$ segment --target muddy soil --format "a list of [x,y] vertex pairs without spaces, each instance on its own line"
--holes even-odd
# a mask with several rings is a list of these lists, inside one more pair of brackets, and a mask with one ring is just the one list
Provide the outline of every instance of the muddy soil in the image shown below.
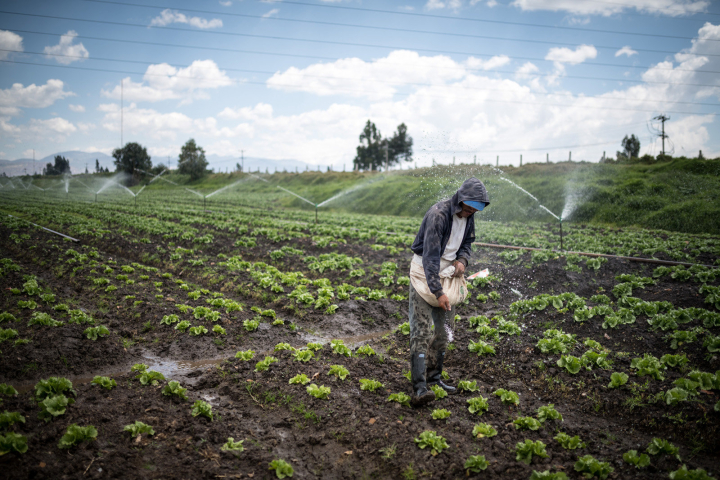
[[[521,335],[501,335],[493,355],[480,357],[467,348],[478,336],[466,319],[475,315],[505,315],[512,302],[544,293],[557,294],[569,291],[586,298],[601,293],[609,295],[621,272],[651,277],[653,267],[612,259],[596,272],[583,267],[581,274],[566,270],[564,258],[533,265],[526,254],[518,265],[506,265],[493,249],[478,249],[469,273],[485,268],[502,279],[485,288],[473,288],[470,302],[457,308],[460,316],[445,367],[452,384],[475,379],[479,391],[439,399],[426,408],[414,409],[387,400],[390,393],[411,393],[407,378],[409,337],[394,329],[407,320],[407,302],[388,299],[336,301],[339,310],[331,316],[260,287],[248,271],[228,271],[220,266],[217,254],[242,255],[243,260],[268,262],[282,271],[302,271],[309,279],[328,278],[334,286],[349,283],[406,295],[407,287],[379,283],[381,263],[395,261],[402,276],[411,255],[372,250],[372,240],[319,248],[307,238],[276,242],[258,235],[256,248],[237,248],[231,235],[217,234],[213,244],[194,249],[202,267],[158,255],[158,246],[170,251],[168,242],[153,236],[151,244],[134,243],[124,236],[83,237],[80,246],[34,229],[27,241],[10,239],[13,231],[0,224],[0,248],[20,269],[1,276],[0,308],[21,321],[1,324],[29,343],[1,343],[0,381],[20,387],[21,395],[3,397],[2,410],[21,413],[27,421],[9,428],[28,437],[28,453],[0,455],[0,464],[11,478],[276,478],[267,464],[282,458],[294,467],[294,478],[454,478],[475,476],[463,467],[469,456],[483,454],[490,464],[482,476],[505,479],[528,478],[533,470],[563,471],[572,479],[582,478],[573,468],[578,457],[589,454],[615,468],[610,478],[663,478],[681,465],[720,473],[720,415],[713,410],[719,391],[712,390],[674,406],[655,399],[657,394],[668,389],[690,369],[668,369],[662,382],[635,375],[630,359],[649,353],[659,358],[665,353],[686,353],[691,367],[709,373],[720,370],[720,360],[703,348],[701,341],[671,351],[665,332],[652,330],[643,315],[633,324],[606,330],[596,318],[581,324],[552,307],[520,317]],[[556,365],[559,355],[542,354],[535,346],[547,328],[560,328],[581,340],[592,338],[611,351],[612,369],[583,369],[573,376]],[[76,402],[51,422],[40,421],[32,387],[38,379],[57,375],[75,379]],[[298,254],[273,263],[267,253],[286,245],[304,250],[307,256],[335,252],[362,258],[366,276],[350,279],[345,271],[310,272]],[[632,295],[647,301],[669,300],[677,308],[707,308],[695,282],[677,282],[664,277],[655,285],[634,291]],[[209,307],[210,293],[192,300],[187,292],[205,288],[243,304],[243,311],[224,311],[215,323],[178,312],[177,304]],[[162,395],[162,386],[142,386],[129,369],[139,361],[188,387],[188,402]],[[680,448],[680,461],[669,455],[651,456],[651,466],[640,470],[624,462],[621,455],[632,448],[642,452],[654,437],[665,438]],[[52,309],[58,302],[86,312],[111,333],[92,342],[83,332],[89,325],[68,324],[69,315]],[[96,426],[98,439],[64,451],[56,445],[70,423]],[[516,429],[512,421],[519,416],[534,416],[539,406],[554,404],[564,421],[548,421],[537,431]],[[208,329],[221,324],[227,335],[191,336],[159,321],[170,313]],[[534,458],[529,466],[515,459],[515,445],[528,438],[546,443],[548,458]],[[449,448],[436,456],[418,448],[414,439],[427,429],[445,437]],[[22,286],[29,274],[37,277],[42,288],[57,295],[56,303],[43,303],[34,296],[10,292]],[[281,341],[299,349],[311,341],[325,344],[310,362],[296,361],[289,351],[272,351]],[[370,344],[378,355],[345,357],[334,353],[328,342],[342,337],[349,346]],[[300,373],[332,390],[328,399],[316,399],[308,394],[304,385],[289,385],[289,379]],[[285,325],[274,325],[264,316],[257,330],[248,333],[242,322],[258,316],[250,308],[274,309]],[[586,446],[577,450],[564,450],[553,438],[559,431],[579,436]],[[138,419],[154,427],[155,435],[131,438],[122,428]],[[58,327],[27,326],[33,312],[42,312],[67,323]],[[95,375],[111,375],[119,384],[111,392],[87,383]],[[482,395],[490,406],[482,416],[469,413],[466,400]],[[504,406],[493,392],[499,388],[518,392],[519,406]],[[212,404],[214,421],[190,413],[196,399]],[[491,424],[499,433],[491,438],[473,438],[472,429],[479,422]],[[627,372],[631,381],[619,389],[607,389],[612,371]],[[244,441],[243,452],[230,453],[220,450],[229,437]],[[84,253],[98,252],[90,261],[69,263],[68,248]],[[269,354],[279,359],[266,372],[257,372],[255,364]],[[383,387],[374,392],[360,390],[360,378],[381,381]],[[350,372],[344,381],[327,374],[332,365],[344,365]],[[440,407],[452,412],[448,420],[432,420],[431,411]],[[137,268],[130,274],[121,269],[134,262],[157,268],[157,272]],[[248,362],[234,358],[238,350],[255,350],[255,358]],[[479,302],[477,293],[499,293],[500,301]],[[93,279],[107,277],[118,290],[106,293],[107,284],[95,285]],[[18,308],[18,301],[36,299],[38,306],[33,310]],[[586,349],[581,343],[571,353],[579,357]],[[125,273],[134,284],[115,280]],[[697,320],[683,328],[699,327]],[[189,284],[186,291],[175,280]]]

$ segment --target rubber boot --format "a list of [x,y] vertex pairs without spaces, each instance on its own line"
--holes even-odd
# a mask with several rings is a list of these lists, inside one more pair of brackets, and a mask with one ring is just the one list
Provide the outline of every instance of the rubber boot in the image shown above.
[[425,375],[425,354],[421,353],[416,353],[411,355],[411,378],[413,390],[413,394],[411,398],[411,402],[412,406],[417,407],[424,405],[435,400],[435,394],[430,390],[427,387]]
[[437,354],[435,365],[432,369],[428,371],[427,378],[427,385],[437,385],[447,392],[450,396],[451,395],[458,393],[456,388],[446,384],[442,381],[442,377],[441,377],[445,352],[440,350]]

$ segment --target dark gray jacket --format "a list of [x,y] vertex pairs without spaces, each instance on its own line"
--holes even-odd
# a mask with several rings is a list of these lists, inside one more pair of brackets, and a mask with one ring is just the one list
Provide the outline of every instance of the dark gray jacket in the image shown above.
[[[438,298],[443,294],[439,273],[440,260],[449,240],[451,232],[453,215],[459,213],[462,209],[459,202],[468,201],[477,201],[489,204],[489,197],[483,183],[473,176],[464,182],[457,192],[450,198],[439,202],[429,209],[425,215],[417,235],[411,247],[412,252],[423,257],[423,266],[429,288]],[[463,241],[457,253],[456,258],[467,266],[471,253],[471,245],[475,239],[474,215],[471,215],[467,220]]]

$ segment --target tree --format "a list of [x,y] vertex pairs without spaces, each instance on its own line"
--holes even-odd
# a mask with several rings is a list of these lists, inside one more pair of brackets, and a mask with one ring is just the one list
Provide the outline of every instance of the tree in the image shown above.
[[134,142],[126,144],[122,149],[118,148],[113,150],[114,163],[116,168],[116,172],[125,172],[132,176],[135,181],[141,174],[140,170],[145,171],[149,171],[152,167],[151,157],[147,153],[146,148],[137,143]]
[[413,140],[407,133],[407,126],[403,123],[398,126],[396,131],[390,139],[383,139],[381,133],[373,122],[368,120],[359,138],[360,145],[356,149],[356,156],[353,162],[355,170],[378,170],[384,166],[398,164],[401,160],[412,161],[412,150]]
[[55,175],[70,174],[71,172],[69,160],[59,155],[54,157],[54,163],[47,163],[43,170],[43,175]]
[[640,147],[640,143],[639,139],[633,134],[629,138],[627,135],[622,139],[621,145],[624,149],[623,152],[617,152],[617,156],[618,160],[625,159],[637,158],[639,155]]
[[179,164],[178,173],[190,175],[191,180],[196,180],[202,177],[208,173],[207,167],[208,163],[205,156],[205,151],[195,143],[195,139],[189,139],[181,149],[181,153],[179,157]]
[[153,175],[158,175],[164,172],[167,168],[165,164],[161,162],[154,166],[153,167],[150,171]]

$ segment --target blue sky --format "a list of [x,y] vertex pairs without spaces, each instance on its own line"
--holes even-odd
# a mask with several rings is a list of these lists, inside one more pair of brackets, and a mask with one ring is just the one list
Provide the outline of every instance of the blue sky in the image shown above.
[[388,136],[404,121],[415,142],[415,162],[419,165],[456,161],[494,161],[499,154],[502,164],[539,161],[567,159],[597,161],[604,151],[613,156],[625,134],[635,133],[641,140],[643,153],[659,154],[660,142],[652,133],[652,118],[663,112],[671,118],[665,125],[675,155],[720,156],[718,119],[720,92],[720,9],[707,0],[434,0],[415,2],[358,0],[238,1],[25,1],[3,1],[0,23],[0,158],[42,157],[55,152],[73,150],[110,152],[121,144],[120,87],[123,83],[123,142],[136,141],[147,147],[156,162],[177,157],[181,145],[192,136],[209,154],[286,159],[350,169],[363,124],[370,118]]

